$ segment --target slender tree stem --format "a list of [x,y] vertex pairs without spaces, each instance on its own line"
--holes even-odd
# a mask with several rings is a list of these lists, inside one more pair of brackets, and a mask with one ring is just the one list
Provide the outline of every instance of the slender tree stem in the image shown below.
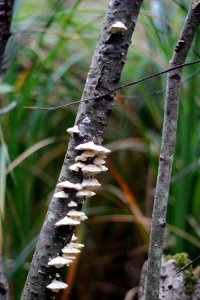
[[[147,272],[147,279],[144,300],[159,300],[159,289],[160,275],[161,261],[163,249],[163,242],[167,208],[171,174],[176,137],[178,114],[179,93],[181,82],[182,68],[180,68],[169,72],[168,76],[164,114],[164,120],[162,138],[161,149],[158,172],[154,203],[149,251],[148,267]],[[200,21],[200,1],[193,3],[191,6],[181,33],[170,62],[169,69],[184,63],[189,51]]]
[[3,61],[6,45],[8,40],[10,36],[10,28],[12,16],[13,8],[14,4],[14,0],[0,0],[0,14],[1,12],[0,19],[0,73],[2,73],[3,69]]
[[[120,78],[128,48],[131,42],[132,33],[133,33],[142,2],[142,0],[111,0],[109,4],[108,12],[103,25],[103,29],[91,63],[90,70],[83,93],[82,99],[88,98],[92,98],[92,101],[81,102],[78,111],[76,121],[81,133],[78,135],[73,135],[70,140],[67,152],[58,181],[68,180],[74,183],[82,182],[83,175],[69,170],[69,166],[74,164],[77,152],[75,148],[78,144],[92,140],[97,144],[101,144],[107,124],[108,118],[112,110],[114,103],[114,97],[113,93],[104,97],[96,101],[95,97],[109,92],[114,89]],[[65,217],[70,209],[67,205],[68,201],[74,200],[78,205],[78,210],[82,209],[82,203],[75,195],[75,193],[70,193],[69,199],[64,200],[56,198],[52,199],[36,248],[22,296],[22,300],[31,300],[54,299],[55,295],[46,288],[58,272],[54,267],[49,267],[48,262],[50,259],[56,257],[64,246],[71,241],[73,230],[72,226],[64,226],[64,228],[56,228],[55,223],[59,220]],[[123,33],[110,34],[109,30],[110,26],[121,20],[128,29]]]

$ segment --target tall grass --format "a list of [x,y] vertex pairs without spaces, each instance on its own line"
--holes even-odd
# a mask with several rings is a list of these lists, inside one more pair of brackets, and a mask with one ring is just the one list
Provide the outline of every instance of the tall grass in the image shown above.
[[[102,0],[101,5],[90,1],[74,1],[71,6],[67,7],[66,1],[44,1],[36,2],[29,0],[18,4],[13,25],[13,36],[8,45],[7,54],[9,61],[8,69],[0,86],[7,83],[11,88],[9,92],[1,94],[3,106],[17,100],[17,107],[0,118],[1,131],[1,165],[0,169],[2,232],[2,246],[6,269],[11,285],[13,299],[19,299],[34,248],[63,160],[68,138],[64,130],[73,124],[76,112],[76,106],[52,112],[27,110],[22,107],[31,105],[48,106],[63,104],[80,98],[93,51],[96,43],[107,2]],[[113,151],[109,158],[109,172],[100,178],[103,184],[96,197],[86,203],[85,210],[90,217],[78,234],[87,244],[78,263],[69,270],[67,275],[70,279],[71,287],[62,299],[106,299],[111,298],[122,299],[127,290],[138,284],[140,270],[147,253],[148,233],[159,153],[166,75],[121,91],[117,95],[116,104],[105,137],[105,142]],[[186,251],[194,256],[198,248],[199,216],[199,184],[200,176],[198,167],[199,145],[198,66],[185,68],[181,96],[178,135],[173,173],[168,220],[169,226],[166,238],[166,252]],[[162,70],[166,68],[185,16],[184,8],[175,2],[162,1],[169,6],[168,14],[159,18],[149,5],[145,4],[137,26],[121,82],[126,83]],[[191,51],[188,61],[196,59],[195,53]],[[198,50],[200,41],[196,39],[193,49]]]

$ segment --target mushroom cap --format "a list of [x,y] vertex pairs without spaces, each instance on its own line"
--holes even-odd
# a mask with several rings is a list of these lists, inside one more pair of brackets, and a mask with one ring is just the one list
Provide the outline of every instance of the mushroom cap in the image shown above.
[[83,221],[87,219],[88,219],[84,212],[80,211],[78,211],[71,209],[73,210],[71,210],[67,213],[67,217],[68,216],[72,219],[76,221]]
[[79,190],[83,189],[82,188],[82,185],[79,183],[73,183],[69,181],[64,181],[59,183],[58,182],[57,187],[64,188]]
[[95,156],[97,154],[94,152],[89,150],[85,150],[87,151],[84,151],[81,155],[76,157],[75,160],[76,161],[85,161],[89,158],[91,158]]
[[76,134],[80,133],[80,131],[77,125],[76,125],[72,127],[67,129],[66,131],[70,134],[76,133]]
[[111,25],[111,26],[108,30],[108,32],[110,32],[114,34],[119,32],[123,33],[127,31],[127,27],[120,21],[116,21],[115,23]]
[[77,240],[78,239],[73,233],[71,240],[73,242]]
[[67,206],[70,207],[77,207],[78,206],[76,202],[74,201],[70,201]]
[[56,293],[58,293],[60,289],[64,289],[68,287],[68,285],[63,282],[59,281],[55,279],[46,287]]
[[73,261],[66,258],[59,256],[57,257],[56,257],[49,261],[48,265],[51,266],[55,266],[53,267],[59,268],[63,267],[65,265],[69,266],[72,262]]
[[76,193],[76,197],[79,197],[77,198],[82,197],[91,197],[95,195],[96,195],[96,193],[92,191],[86,189],[82,189],[84,190],[81,190]]
[[62,191],[55,193],[53,196],[53,197],[58,198],[68,198],[69,194],[68,194],[63,191]]
[[86,188],[91,188],[89,189],[94,188],[100,186],[100,183],[94,178],[88,178],[84,179],[82,183],[82,187],[88,189]]
[[93,163],[98,166],[101,165],[103,165],[107,162],[105,160],[99,157],[95,157]]
[[100,167],[102,172],[108,171],[108,168],[106,166],[102,165],[100,166],[98,167]]
[[75,255],[80,253],[81,251],[78,249],[71,246],[69,245],[71,244],[67,245],[62,249],[62,251],[66,256],[66,254],[69,255]]
[[86,164],[88,165],[83,165],[81,168],[82,172],[88,174],[92,174],[90,175],[94,174],[97,174],[101,172],[101,168],[99,166],[92,164]]
[[88,150],[92,151],[96,153],[104,153],[106,154],[111,152],[110,150],[102,146],[94,144],[93,141],[91,141],[86,143],[80,144],[74,149],[79,150]]
[[69,167],[69,169],[73,171],[78,172],[80,168],[82,168],[84,165],[80,162],[78,162],[74,164]]
[[71,218],[67,216],[55,223],[56,226],[67,226],[65,225],[71,226],[75,226],[80,224],[81,223],[77,220]]
[[63,253],[63,256],[67,259],[74,261],[76,258],[77,257],[72,254],[67,253]]
[[69,246],[74,248],[81,249],[85,247],[85,245],[80,243],[76,243],[70,242]]

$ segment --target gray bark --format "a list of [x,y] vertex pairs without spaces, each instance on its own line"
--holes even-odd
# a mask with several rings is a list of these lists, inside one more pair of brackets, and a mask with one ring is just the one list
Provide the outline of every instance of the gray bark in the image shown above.
[[[186,278],[184,272],[181,272],[177,274],[176,260],[174,259],[170,259],[166,261],[163,261],[161,266],[160,281],[160,286],[159,299],[162,300],[199,300],[200,298],[200,279],[197,278],[194,271],[194,275],[196,278],[196,285],[194,282],[194,292],[192,293],[188,293],[186,287]],[[140,300],[144,300],[144,293],[145,279],[147,271],[147,263],[145,263],[142,271],[139,290],[138,291],[138,295],[137,299]]]
[[6,46],[8,39],[10,36],[10,28],[12,16],[13,8],[14,4],[14,0],[0,0],[0,73],[2,72],[3,60]]
[[9,290],[8,283],[4,275],[3,268],[3,262],[2,257],[0,252],[0,299],[3,300],[10,300]]
[[[66,180],[76,183],[82,181],[83,175],[81,172],[77,173],[69,171],[69,166],[73,164],[78,152],[74,149],[78,144],[92,140],[97,144],[101,144],[109,116],[112,110],[114,103],[114,93],[95,100],[95,97],[104,94],[114,88],[119,81],[123,66],[125,62],[126,56],[139,12],[143,0],[125,0],[121,1],[117,0],[110,1],[108,11],[103,24],[103,29],[91,63],[90,71],[84,89],[82,99],[90,98],[94,98],[94,100],[82,102],[79,107],[76,122],[81,132],[79,135],[73,135],[70,139],[67,152],[59,178],[58,182]],[[54,294],[45,288],[52,280],[58,272],[54,267],[48,267],[47,264],[50,259],[58,255],[66,244],[70,242],[74,228],[68,226],[56,228],[55,223],[67,215],[69,209],[63,199],[52,199],[52,200],[45,220],[39,238],[21,299],[28,300],[54,299]],[[128,29],[125,33],[111,34],[108,30],[115,21],[122,21]],[[71,192],[68,201],[77,201],[79,211],[82,207],[82,203],[75,197],[75,193]]]
[[[166,216],[168,199],[172,166],[176,136],[178,113],[179,93],[181,82],[182,68],[180,68],[169,72],[168,78],[164,114],[164,120],[162,138],[161,149],[158,172],[154,203],[149,251],[146,289],[145,300],[155,300],[159,299],[159,287],[161,260],[163,248],[163,240],[166,221]],[[169,67],[170,68],[184,63],[191,46],[194,37],[200,22],[200,1],[199,1],[192,4],[173,54]]]

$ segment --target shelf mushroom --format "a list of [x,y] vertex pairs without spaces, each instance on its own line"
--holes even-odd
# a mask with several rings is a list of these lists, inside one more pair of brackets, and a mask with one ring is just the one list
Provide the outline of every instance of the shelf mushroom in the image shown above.
[[71,226],[75,226],[80,224],[80,221],[73,219],[67,216],[55,223],[56,226],[68,226],[66,225]]
[[56,268],[60,268],[66,265],[69,266],[70,266],[70,265],[72,262],[72,260],[70,260],[64,257],[60,256],[59,256],[57,257],[56,257],[49,261],[48,265],[50,266],[54,266]]
[[59,281],[55,279],[47,286],[47,288],[56,293],[58,293],[60,289],[64,289],[68,287],[68,285],[63,282]]
[[72,133],[79,134],[80,132],[80,131],[77,125],[76,125],[72,127],[67,129],[66,131],[70,134],[74,134]]
[[69,181],[64,181],[59,183],[58,182],[57,187],[62,188],[66,188],[71,189],[80,190],[82,189],[82,185],[79,183],[72,183]]
[[114,34],[119,33],[123,33],[127,31],[127,27],[120,21],[116,21],[115,23],[111,25],[111,26],[108,30],[108,32],[110,32]]

